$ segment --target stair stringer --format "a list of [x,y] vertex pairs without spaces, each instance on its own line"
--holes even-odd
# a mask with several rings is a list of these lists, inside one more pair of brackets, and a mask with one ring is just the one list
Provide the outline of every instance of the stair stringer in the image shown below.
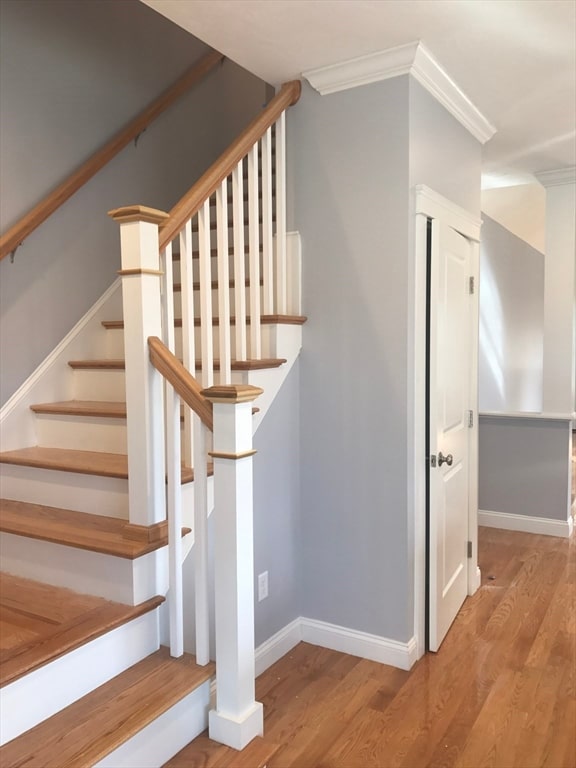
[[5,451],[35,445],[37,440],[35,416],[29,407],[35,403],[72,399],[74,383],[73,372],[67,364],[70,359],[86,356],[103,357],[106,352],[106,337],[101,324],[112,313],[122,313],[121,281],[118,277],[113,283],[3,406],[0,410],[0,450]]

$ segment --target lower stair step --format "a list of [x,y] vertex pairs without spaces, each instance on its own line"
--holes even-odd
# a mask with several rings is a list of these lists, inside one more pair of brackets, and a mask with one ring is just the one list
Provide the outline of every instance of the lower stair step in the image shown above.
[[[126,454],[120,454],[34,446],[0,453],[0,463],[10,464],[59,471],[123,479],[128,479],[128,463]],[[182,467],[182,482],[192,482],[194,477],[192,468]]]
[[212,740],[204,732],[172,758],[164,764],[163,768],[192,768],[197,765],[206,768],[266,768],[267,763],[279,749],[279,745],[269,742],[266,738],[256,737],[240,752]]
[[[143,536],[135,540],[134,532],[127,529],[127,520],[8,499],[0,499],[0,531],[17,535],[129,559],[135,559],[164,546],[168,543],[166,530],[162,529],[157,536]],[[139,526],[144,534],[148,530],[156,535],[157,526],[153,526],[149,529]],[[189,533],[191,529],[185,528],[182,533]]]
[[[156,720],[208,682],[214,673],[214,664],[198,667],[193,656],[185,654],[178,659],[171,658],[167,649],[163,648],[9,743],[0,749],[0,763],[3,768],[56,768],[88,768],[99,763],[118,766],[127,764],[122,758],[114,759],[113,753],[139,734]],[[166,739],[160,734],[153,738],[151,748],[167,749]],[[205,703],[196,704],[204,711],[207,707],[207,693]],[[144,766],[154,763],[141,761],[133,764]],[[182,747],[177,745],[172,754]],[[188,727],[192,728],[192,715]],[[111,762],[104,762],[108,755]]]
[[0,652],[0,687],[5,686],[77,648],[126,623],[155,609],[165,600],[161,597],[156,597],[136,606],[125,605],[89,595],[81,595],[69,590],[2,573],[0,577],[0,624],[2,628]]

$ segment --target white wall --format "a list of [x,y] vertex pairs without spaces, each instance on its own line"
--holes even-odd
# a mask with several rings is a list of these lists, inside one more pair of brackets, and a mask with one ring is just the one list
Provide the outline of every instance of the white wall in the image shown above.
[[481,411],[502,411],[513,412],[542,410],[542,383],[544,316],[544,256],[489,217],[484,214],[480,252],[479,407]]
[[511,187],[503,187],[487,189],[483,189],[481,195],[481,203],[482,211],[495,221],[519,238],[541,253],[545,253],[546,213],[546,198],[545,191],[540,183],[524,184]]
[[[205,45],[138,1],[106,2],[99,0],[2,0],[0,7],[0,211],[3,232],[157,96],[207,50]],[[14,265],[7,258],[0,262],[0,352],[2,361],[1,402],[5,401],[38,365],[116,277],[119,261],[119,229],[105,214],[114,207],[138,203],[168,210],[234,137],[261,108],[266,99],[266,84],[228,61],[143,133],[136,148],[130,145],[30,237],[18,251]]]

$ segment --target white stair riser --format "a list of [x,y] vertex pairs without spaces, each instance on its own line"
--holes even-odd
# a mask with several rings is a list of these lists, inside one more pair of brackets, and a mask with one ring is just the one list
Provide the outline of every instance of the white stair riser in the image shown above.
[[46,447],[127,454],[126,427],[126,419],[90,417],[68,415],[42,414],[37,416],[37,433],[38,445]]
[[3,744],[10,741],[85,695],[152,653],[159,648],[158,609],[135,619],[63,656],[6,686],[0,692],[0,732]]
[[3,570],[23,578],[29,578],[59,587],[69,588],[79,592],[127,604],[138,604],[159,594],[165,594],[168,586],[167,565],[167,548],[160,549],[133,560],[81,549],[38,539],[2,532],[0,536],[0,548]]
[[[173,274],[175,282],[180,282],[181,270],[181,263],[179,259],[173,261]],[[216,256],[211,256],[211,275],[213,280],[217,280],[218,260]],[[233,278],[235,273],[234,268],[234,256],[230,253],[228,260],[228,266],[230,278]],[[195,281],[199,281],[199,261],[196,257],[193,261],[193,273]],[[247,277],[249,274],[249,258],[248,254],[245,254],[244,259],[244,269]],[[260,269],[262,273],[262,256],[260,259]],[[216,243],[214,239],[213,248],[216,248]]]
[[[174,292],[174,311],[176,317],[181,317],[181,292]],[[213,315],[217,315],[218,305],[218,290],[215,288],[211,290],[212,296]],[[229,299],[231,316],[235,314],[235,308],[234,289],[230,287],[230,295]],[[195,315],[197,318],[199,315],[199,291],[195,289],[194,293]],[[250,289],[246,287],[245,292],[246,314],[251,314],[249,293]],[[261,314],[262,312],[262,286],[260,292]],[[247,273],[246,278],[250,277]]]
[[[125,400],[125,379],[123,370],[87,369],[75,370],[75,400],[100,400],[121,401]],[[232,372],[232,383],[247,383],[242,372]],[[218,383],[218,372],[215,372],[215,383]],[[201,372],[197,372],[196,377],[201,380]]]
[[0,550],[5,571],[24,578],[30,578],[56,586],[70,588],[82,593],[90,594],[128,604],[132,602],[132,561],[122,558],[87,551],[50,542],[2,532],[0,536]]
[[128,519],[128,482],[124,479],[112,478],[14,465],[3,464],[0,468],[3,497],[32,503],[64,508],[92,514],[102,514],[113,517]]
[[122,401],[126,400],[124,370],[88,369],[76,369],[74,372],[74,399],[79,400]]
[[[108,332],[107,349],[108,358],[124,358],[124,336],[123,329],[110,329]],[[261,342],[262,346],[261,357],[271,357],[271,325],[261,325]],[[182,331],[181,327],[175,327],[175,353],[178,357],[182,357]],[[219,337],[220,331],[219,326],[215,325],[212,330],[213,346],[213,353],[215,357],[219,357]],[[230,325],[230,342],[232,359],[236,359],[235,326]],[[200,327],[195,327],[194,332],[196,354],[199,358],[201,347],[201,331]],[[250,326],[247,324],[247,343],[248,357],[251,357],[250,340]]]
[[97,763],[93,768],[155,768],[162,765],[181,750],[192,740],[208,727],[208,714],[210,699],[210,681],[206,681],[204,684],[191,693],[121,746]]

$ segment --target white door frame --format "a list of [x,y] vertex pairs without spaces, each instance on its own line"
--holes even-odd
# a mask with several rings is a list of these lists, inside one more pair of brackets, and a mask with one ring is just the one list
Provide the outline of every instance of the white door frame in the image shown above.
[[[425,538],[426,524],[426,475],[425,452],[426,404],[426,338],[427,334],[426,293],[427,260],[426,247],[427,218],[439,219],[471,241],[471,275],[474,279],[475,289],[470,332],[472,339],[478,339],[478,310],[479,248],[481,220],[424,185],[419,185],[413,188],[412,206],[415,222],[413,246],[410,250],[411,291],[408,308],[409,336],[408,363],[408,418],[407,493],[409,521],[413,525],[414,559],[414,636],[418,659],[425,652],[426,550]],[[477,408],[478,378],[478,344],[473,342],[471,353],[470,381],[471,402],[475,404],[473,410],[473,426],[469,433],[470,444],[469,501],[469,538],[472,543],[472,556],[468,562],[468,595],[473,595],[480,585],[477,550],[478,470],[478,412]]]

